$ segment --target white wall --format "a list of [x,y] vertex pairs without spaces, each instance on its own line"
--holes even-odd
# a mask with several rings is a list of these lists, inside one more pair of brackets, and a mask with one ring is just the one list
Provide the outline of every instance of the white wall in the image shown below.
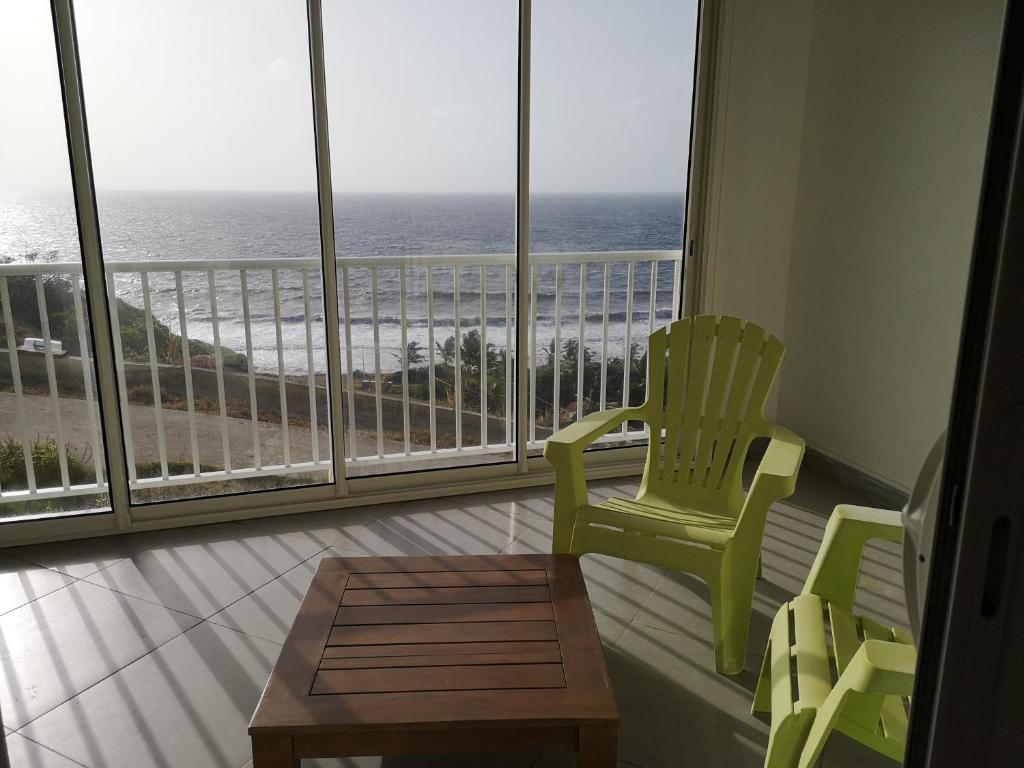
[[775,416],[815,447],[896,485],[909,487],[931,442],[945,423],[948,412],[986,139],[1002,12],[1002,0],[817,0],[806,3],[730,0],[735,9],[729,71],[727,123],[719,123],[721,193],[711,241],[714,277],[708,288],[709,307],[763,323],[783,338],[787,347]]
[[798,191],[793,223],[785,333],[789,353],[781,382],[778,418],[814,445],[895,484],[909,488],[930,445],[948,417],[985,149],[1001,27],[1002,3],[985,0],[819,1],[816,7],[810,55]]
[[758,0],[723,0],[720,27],[721,43],[713,109],[716,128],[712,133],[707,250],[714,256],[709,259],[704,284],[703,304],[720,313],[738,315],[762,325],[776,335],[783,336],[793,217],[795,210],[814,0],[781,0],[769,3]]

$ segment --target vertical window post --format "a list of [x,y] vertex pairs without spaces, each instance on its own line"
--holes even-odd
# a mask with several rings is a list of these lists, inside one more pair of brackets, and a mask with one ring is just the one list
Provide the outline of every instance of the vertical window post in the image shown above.
[[104,268],[96,203],[76,32],[72,0],[51,0],[58,67],[64,105],[65,122],[86,292],[87,309],[94,353],[104,445],[106,451],[108,484],[111,504],[120,528],[127,528],[130,522],[127,471],[114,362],[112,331],[109,318]]
[[531,352],[529,348],[529,268],[528,259],[530,240],[529,214],[530,190],[529,176],[530,166],[530,97],[532,0],[520,0],[519,5],[518,116],[517,134],[518,138],[516,208],[516,263],[517,267],[516,318],[516,336],[515,419],[518,469],[520,473],[528,472],[529,404],[526,390],[529,367],[535,362],[528,359]]
[[337,496],[347,495],[344,458],[344,430],[341,389],[340,332],[332,182],[328,126],[325,65],[323,45],[323,32],[322,5],[320,0],[307,0],[312,97],[317,171],[321,247],[322,257],[324,316],[327,336],[328,386],[330,425],[335,491]]

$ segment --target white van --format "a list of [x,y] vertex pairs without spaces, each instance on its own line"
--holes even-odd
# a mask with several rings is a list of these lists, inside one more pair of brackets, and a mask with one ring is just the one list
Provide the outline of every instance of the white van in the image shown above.
[[[43,354],[45,353],[45,341],[40,338],[26,337],[22,346],[18,347],[19,351]],[[51,348],[54,356],[62,356],[67,353],[63,348],[61,341],[51,340]]]

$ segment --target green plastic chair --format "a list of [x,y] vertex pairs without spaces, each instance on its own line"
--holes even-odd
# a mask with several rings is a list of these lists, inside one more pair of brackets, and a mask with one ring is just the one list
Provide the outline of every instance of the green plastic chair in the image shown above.
[[[693,573],[710,584],[716,666],[721,673],[736,674],[743,670],[754,583],[759,570],[762,537],[769,505],[793,492],[805,442],[790,432],[767,421],[762,411],[784,355],[783,344],[760,327],[733,317],[704,315],[675,322],[650,336],[647,374],[648,398],[642,406],[617,408],[588,415],[548,438],[544,454],[554,467],[556,476],[552,551],[556,553],[600,553]],[[632,500],[616,498],[590,506],[583,466],[583,450],[602,435],[631,420],[644,421],[650,438],[645,468],[638,496]],[[748,493],[742,487],[743,463],[753,438],[771,438]]]
[[871,538],[901,542],[903,530],[898,511],[841,505],[835,508],[802,594],[781,608],[774,619],[752,711],[771,712],[771,726],[765,768],[810,768],[817,760],[833,728],[896,761],[903,762],[908,724],[907,716],[917,655],[910,635],[897,628],[887,628],[868,617],[853,614],[853,606],[863,547]]

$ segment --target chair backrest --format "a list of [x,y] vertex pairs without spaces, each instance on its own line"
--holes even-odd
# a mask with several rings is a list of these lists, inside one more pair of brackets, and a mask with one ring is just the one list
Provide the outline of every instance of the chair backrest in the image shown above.
[[649,341],[646,412],[650,441],[643,483],[644,491],[671,498],[690,498],[734,513],[742,495],[742,464],[753,438],[768,435],[771,426],[764,417],[764,406],[779,369],[784,352],[783,343],[757,325],[729,316],[702,315],[677,321],[653,334]]

